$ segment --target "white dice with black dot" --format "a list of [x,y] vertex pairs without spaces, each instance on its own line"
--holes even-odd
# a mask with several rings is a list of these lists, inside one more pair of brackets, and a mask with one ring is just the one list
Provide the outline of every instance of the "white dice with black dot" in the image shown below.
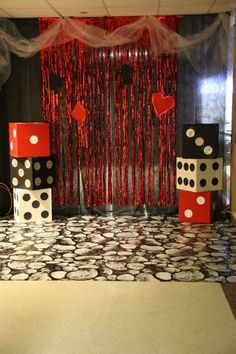
[[18,222],[22,223],[29,222],[52,221],[52,193],[50,188],[37,190],[29,190],[14,188],[13,190],[14,212],[14,219]]
[[177,182],[176,180],[177,189],[195,192],[212,191],[222,190],[222,182],[223,162],[223,158],[209,159],[189,159],[178,157],[176,165],[177,173]]

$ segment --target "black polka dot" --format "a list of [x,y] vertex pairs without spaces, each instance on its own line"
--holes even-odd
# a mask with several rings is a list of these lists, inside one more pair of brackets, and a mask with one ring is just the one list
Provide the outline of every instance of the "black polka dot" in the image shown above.
[[218,170],[219,166],[219,165],[216,161],[215,164],[214,162],[212,166],[213,170]]
[[47,200],[48,199],[48,195],[45,191],[44,193],[41,193],[40,198],[43,200]]
[[19,216],[19,209],[17,209],[17,216]]
[[19,197],[18,194],[16,195],[17,203],[19,201]]
[[193,188],[195,184],[194,180],[192,178],[189,183],[191,185],[189,186]]
[[25,201],[29,201],[30,199],[30,194],[26,193],[23,195],[23,200]]
[[178,169],[182,169],[182,162],[179,161],[177,165]]
[[195,166],[192,162],[190,165],[190,170],[193,171],[195,170]]
[[218,179],[217,178],[214,178],[212,179],[212,183],[215,187],[218,183]]
[[188,184],[188,179],[186,178],[184,178],[184,185],[187,186]]
[[205,179],[201,179],[200,181],[200,185],[201,187],[205,187],[206,185],[206,180]]
[[38,208],[40,205],[39,201],[35,200],[32,202],[32,207],[34,208]]
[[188,171],[187,170],[189,169],[189,167],[188,163],[184,163],[184,170]]
[[43,210],[41,214],[42,218],[47,218],[49,215],[48,211],[44,210],[44,212]]
[[30,220],[32,218],[32,214],[30,212],[26,212],[24,215],[24,219],[26,220]]
[[182,178],[180,177],[178,177],[178,184],[181,185],[182,183]]
[[205,171],[207,167],[205,163],[201,163],[200,168],[201,171]]

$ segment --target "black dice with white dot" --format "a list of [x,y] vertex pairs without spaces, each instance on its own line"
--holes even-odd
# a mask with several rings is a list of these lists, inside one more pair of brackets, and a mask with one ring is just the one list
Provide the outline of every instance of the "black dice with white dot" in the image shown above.
[[55,161],[54,157],[41,157],[25,158],[21,158],[11,157],[10,162],[11,184],[13,188],[20,188],[30,190],[37,190],[47,188],[52,188],[54,184],[55,180]]
[[219,124],[183,124],[182,151],[182,158],[217,158],[219,153]]

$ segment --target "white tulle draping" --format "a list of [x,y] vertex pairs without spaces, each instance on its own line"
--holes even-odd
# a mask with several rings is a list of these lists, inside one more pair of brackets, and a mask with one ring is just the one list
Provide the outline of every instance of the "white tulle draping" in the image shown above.
[[89,46],[96,47],[112,47],[137,41],[142,37],[144,29],[149,31],[151,47],[155,55],[166,54],[177,54],[182,53],[186,55],[196,70],[201,73],[203,70],[200,63],[202,60],[201,48],[204,44],[204,52],[211,56],[212,60],[211,71],[216,71],[227,62],[228,26],[228,20],[229,16],[225,14],[218,15],[213,23],[202,31],[190,36],[183,37],[169,28],[154,16],[142,17],[130,24],[119,27],[111,33],[101,28],[87,24],[79,19],[75,19],[67,18],[59,19],[43,33],[37,37],[30,39],[23,38],[12,21],[5,19],[0,19],[0,87],[9,78],[11,70],[10,53],[25,58],[32,56],[42,49],[54,45],[58,45],[76,39]]

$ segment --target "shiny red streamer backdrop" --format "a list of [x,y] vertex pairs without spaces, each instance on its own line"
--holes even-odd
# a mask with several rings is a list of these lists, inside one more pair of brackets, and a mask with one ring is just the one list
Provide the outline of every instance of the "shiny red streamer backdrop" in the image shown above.
[[[57,185],[54,189],[53,197],[54,205],[66,206],[71,205],[81,205],[84,197],[85,207],[110,204],[121,205],[174,205],[176,201],[175,177],[176,141],[176,109],[174,108],[159,119],[155,115],[152,105],[152,93],[160,91],[166,95],[171,95],[176,99],[176,83],[177,61],[175,55],[163,55],[156,58],[150,49],[149,33],[146,31],[138,42],[115,48],[91,48],[77,41],[73,41],[57,47],[52,47],[41,51],[43,121],[49,122],[51,127],[51,137],[52,153],[56,155],[57,163]],[[79,19],[84,22],[112,31],[118,27],[137,20],[135,17],[110,17],[105,18]],[[70,113],[78,100],[87,108],[88,114],[82,128],[78,129],[75,121],[70,117]],[[122,86],[121,68],[123,64],[131,64],[133,72],[133,84]],[[178,16],[160,17],[158,18],[176,32]],[[40,18],[39,23],[41,33],[56,20],[51,18]],[[56,88],[52,86],[51,78],[54,73],[62,82]]]

